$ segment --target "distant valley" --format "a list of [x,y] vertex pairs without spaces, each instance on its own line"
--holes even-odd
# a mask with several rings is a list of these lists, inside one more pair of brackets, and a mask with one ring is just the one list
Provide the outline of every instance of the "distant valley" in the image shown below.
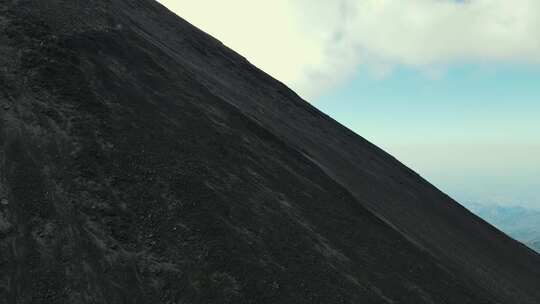
[[540,252],[540,210],[528,209],[523,207],[511,206],[488,205],[480,204],[470,204],[466,206],[474,213],[515,239],[527,245],[538,252]]

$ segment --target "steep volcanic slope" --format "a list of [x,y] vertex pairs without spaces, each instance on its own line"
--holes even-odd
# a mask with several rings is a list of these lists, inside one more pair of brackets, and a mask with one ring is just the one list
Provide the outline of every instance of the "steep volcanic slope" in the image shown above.
[[391,157],[317,111],[286,88],[231,51],[150,0],[83,1],[0,1],[0,302],[19,303],[540,303],[540,259],[531,251],[519,245],[469,213]]
[[476,204],[467,204],[467,208],[472,211],[472,212],[506,233],[513,238],[529,246],[534,250],[540,252],[540,211],[525,208],[518,206],[507,206]]

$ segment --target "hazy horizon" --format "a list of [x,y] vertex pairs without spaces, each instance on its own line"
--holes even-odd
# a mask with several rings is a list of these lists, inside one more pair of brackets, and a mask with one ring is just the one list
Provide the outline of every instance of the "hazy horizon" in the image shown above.
[[540,92],[536,86],[540,75],[540,2],[531,0],[504,1],[500,0],[448,1],[377,1],[371,0],[326,2],[301,0],[272,2],[237,0],[220,3],[188,0],[160,0],[176,13],[237,51],[263,70],[285,83],[314,105],[354,131],[387,151],[464,205],[476,203],[516,206],[540,209],[540,130]]

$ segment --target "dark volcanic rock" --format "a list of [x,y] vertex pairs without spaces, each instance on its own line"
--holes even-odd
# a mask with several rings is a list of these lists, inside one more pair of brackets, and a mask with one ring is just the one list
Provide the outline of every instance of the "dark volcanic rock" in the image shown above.
[[0,112],[0,303],[489,303],[540,303],[540,257],[474,216],[390,156],[322,114],[285,87],[230,50],[150,0],[24,1],[0,1],[0,104],[12,105]]

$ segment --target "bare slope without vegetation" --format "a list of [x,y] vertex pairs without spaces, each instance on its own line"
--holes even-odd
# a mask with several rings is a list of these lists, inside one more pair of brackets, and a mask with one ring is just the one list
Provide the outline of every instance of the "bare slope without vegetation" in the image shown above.
[[540,257],[476,217],[387,154],[315,109],[280,83],[249,64],[246,60],[151,0],[23,1],[0,1],[0,303],[373,303],[540,304]]
[[503,206],[488,204],[468,204],[467,206],[471,211],[506,233],[513,238],[527,245],[534,250],[540,253],[540,211],[517,206]]

